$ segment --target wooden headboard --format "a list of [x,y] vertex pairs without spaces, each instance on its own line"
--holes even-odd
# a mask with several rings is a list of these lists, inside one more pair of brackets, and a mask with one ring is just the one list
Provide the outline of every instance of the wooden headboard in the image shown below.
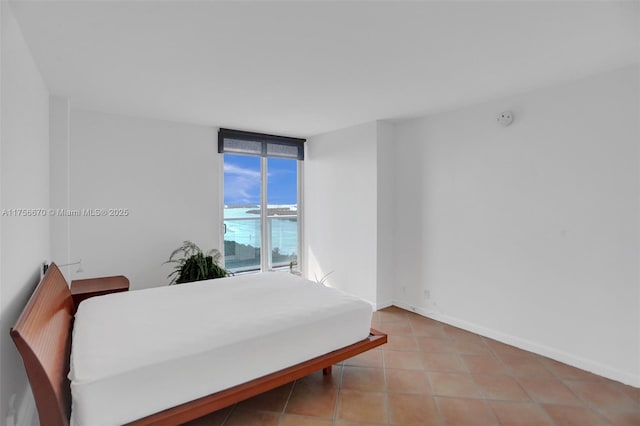
[[70,413],[70,386],[68,378],[71,343],[71,333],[73,318],[73,301],[66,280],[56,265],[53,262],[35,290],[10,333],[23,360],[34,397],[41,422],[46,419],[44,426],[68,426]]

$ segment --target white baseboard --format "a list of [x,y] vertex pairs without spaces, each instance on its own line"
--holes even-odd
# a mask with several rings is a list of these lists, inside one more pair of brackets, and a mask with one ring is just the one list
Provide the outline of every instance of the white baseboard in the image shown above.
[[434,312],[430,311],[425,308],[416,306],[409,304],[397,300],[393,300],[393,305],[399,307],[408,311],[414,312],[423,316],[427,317],[431,317],[431,316]]
[[15,426],[38,426],[39,424],[35,403],[31,389],[29,385],[27,384],[26,388],[20,400],[15,421]]
[[591,360],[576,355],[545,345],[511,335],[437,312],[430,311],[422,307],[418,307],[395,300],[393,304],[399,307],[456,327],[490,338],[555,360],[598,375],[636,387],[640,387],[640,376]]

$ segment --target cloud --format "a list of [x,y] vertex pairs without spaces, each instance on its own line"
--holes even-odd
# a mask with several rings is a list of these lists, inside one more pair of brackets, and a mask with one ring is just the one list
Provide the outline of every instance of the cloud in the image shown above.
[[224,163],[224,171],[225,175],[233,175],[241,177],[245,177],[255,179],[260,179],[260,171],[250,169],[227,163]]
[[260,172],[255,170],[250,169],[227,163],[224,163],[224,179],[225,177],[224,194],[225,204],[230,205],[242,205],[259,204],[260,200]]
[[[256,205],[260,204],[260,186],[261,172],[254,167],[243,167],[244,164],[233,163],[225,160],[224,167],[224,203],[229,206],[250,205]],[[295,203],[296,197],[296,189],[295,178],[298,171],[289,165],[284,168],[281,163],[276,162],[269,169],[268,177],[269,179],[269,189],[274,192],[270,193],[269,198],[270,203],[282,204]]]
[[295,170],[275,169],[277,170],[269,169],[268,173],[267,173],[269,178],[274,177],[274,178],[281,177],[289,177],[293,175],[294,177],[297,173],[297,171]]

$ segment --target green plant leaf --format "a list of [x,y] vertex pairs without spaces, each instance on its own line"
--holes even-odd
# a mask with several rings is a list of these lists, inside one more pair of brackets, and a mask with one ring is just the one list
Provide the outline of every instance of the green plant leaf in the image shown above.
[[205,255],[202,251],[195,243],[185,240],[182,245],[171,253],[169,260],[162,264],[170,263],[174,264],[174,270],[166,277],[171,279],[170,284],[175,284],[224,277],[231,274],[220,266],[219,262],[222,257],[221,253],[216,249],[211,249]]

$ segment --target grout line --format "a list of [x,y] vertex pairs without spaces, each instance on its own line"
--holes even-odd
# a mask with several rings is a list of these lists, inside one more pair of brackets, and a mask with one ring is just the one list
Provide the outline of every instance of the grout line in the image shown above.
[[540,403],[536,403],[537,406],[540,411],[550,420],[552,424],[557,425],[557,424],[555,421],[551,416],[544,408],[544,406]]
[[283,421],[289,401],[298,381],[299,380],[295,380],[292,385],[284,405],[279,417],[279,421],[278,424],[281,425]]
[[503,424],[500,420],[499,416],[498,415],[495,411],[492,405],[489,400],[484,400],[485,405],[496,420],[499,425],[503,425]]
[[[607,421],[610,421],[606,415],[606,411],[613,412],[628,412],[629,410],[622,408],[609,408],[601,407],[591,403],[582,397],[579,393],[575,392],[572,388],[565,383],[566,381],[588,383],[601,383],[606,385],[610,388],[609,384],[605,382],[596,382],[587,380],[571,379],[566,379],[558,378],[564,386],[569,389],[570,392],[576,396],[578,400],[582,403],[582,407],[594,412],[602,418],[603,418]],[[627,395],[622,392],[615,390],[618,394],[622,394],[625,398]]]
[[390,407],[388,395],[387,371],[385,359],[385,351],[383,350],[381,351],[382,361],[383,378],[384,388],[384,393],[385,409],[387,420],[387,425],[391,425],[390,411]]
[[344,373],[344,364],[342,364],[340,370],[340,376],[338,382],[337,390],[336,399],[332,421],[332,424],[335,426],[337,421],[337,414],[341,396],[342,384],[343,377]]
[[234,412],[237,405],[238,404],[235,404],[230,407],[229,411],[223,420],[221,424],[221,426],[224,426],[227,422],[231,416],[232,413]]
[[440,424],[442,425],[446,425],[446,423],[444,417],[442,413],[442,408],[441,410],[440,404],[437,397],[433,395],[431,395],[431,397],[433,401],[435,406],[438,413],[438,416],[440,420]]
[[425,378],[429,387],[430,392],[428,396],[432,399],[436,407],[440,421],[441,425],[445,425],[446,423],[439,404],[438,397],[435,393],[434,387],[433,386],[431,382],[431,378],[428,371],[425,369],[424,374],[425,372]]

